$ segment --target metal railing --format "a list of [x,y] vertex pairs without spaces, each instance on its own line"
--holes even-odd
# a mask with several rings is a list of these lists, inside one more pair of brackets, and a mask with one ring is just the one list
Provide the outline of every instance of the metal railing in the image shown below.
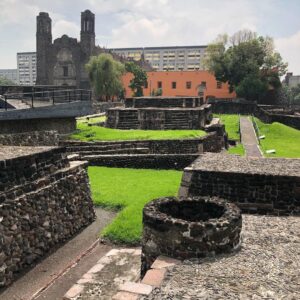
[[31,108],[39,107],[71,102],[80,101],[91,101],[92,97],[92,91],[83,89],[67,89],[65,90],[57,90],[39,91],[35,91],[24,93],[7,93],[1,96],[1,97],[4,102],[4,109],[7,110],[9,105],[8,104],[8,99],[18,100],[21,102],[27,104]]

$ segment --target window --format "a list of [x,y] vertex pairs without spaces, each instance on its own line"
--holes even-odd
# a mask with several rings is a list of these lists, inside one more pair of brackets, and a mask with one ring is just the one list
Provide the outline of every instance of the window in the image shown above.
[[63,76],[66,77],[68,76],[68,66],[63,66]]
[[157,86],[157,88],[162,88],[162,82],[160,81],[158,81]]
[[202,80],[201,85],[203,88],[206,88],[206,83],[207,82],[203,81]]
[[191,81],[187,81],[189,82],[186,82],[186,87],[187,89],[191,89]]
[[176,82],[172,82],[172,89],[176,89]]
[[144,87],[145,88],[147,89],[148,87],[148,81],[146,81]]
[[222,87],[222,82],[218,81],[217,82],[217,89],[221,89]]

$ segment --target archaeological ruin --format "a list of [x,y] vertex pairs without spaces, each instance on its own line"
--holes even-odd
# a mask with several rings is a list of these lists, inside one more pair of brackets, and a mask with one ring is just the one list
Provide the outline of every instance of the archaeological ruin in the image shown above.
[[133,129],[156,130],[179,129],[204,129],[205,125],[210,123],[212,116],[211,106],[203,103],[203,99],[198,97],[136,97],[138,98],[128,99],[125,102],[125,107],[110,108],[107,112],[107,116],[106,127],[121,129]]

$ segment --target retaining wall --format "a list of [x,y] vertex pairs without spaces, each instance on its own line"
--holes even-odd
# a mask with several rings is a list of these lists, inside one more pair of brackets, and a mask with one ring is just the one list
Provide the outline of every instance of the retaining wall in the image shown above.
[[243,212],[281,215],[292,214],[300,215],[300,159],[282,159],[268,158],[254,159],[231,155],[213,154],[207,153],[202,155],[191,165],[184,169],[179,196],[182,197],[203,195],[218,196],[236,203],[241,208]]
[[57,146],[59,143],[59,136],[57,132],[58,131],[36,131],[32,132],[21,133],[9,134],[4,134],[0,135],[0,145],[13,146]]
[[70,164],[65,158],[64,149],[60,148],[39,147],[0,147],[0,202],[1,208],[0,221],[0,287],[10,284],[16,274],[35,264],[38,259],[43,257],[48,251],[56,247],[76,234],[79,230],[92,222],[95,217],[90,191],[85,162],[74,162]]

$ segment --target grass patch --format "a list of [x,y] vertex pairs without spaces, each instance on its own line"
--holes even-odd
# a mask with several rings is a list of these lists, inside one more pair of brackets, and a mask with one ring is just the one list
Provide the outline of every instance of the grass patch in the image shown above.
[[238,140],[240,140],[239,127],[239,115],[235,114],[216,114],[215,117],[220,118],[221,122],[225,125],[225,129],[228,134],[229,139]]
[[244,156],[245,154],[245,150],[242,144],[236,144],[238,145],[229,148],[228,151],[229,154],[237,154],[241,156]]
[[[265,139],[260,140],[260,146],[263,152],[266,157],[277,157],[296,158],[300,158],[300,131],[298,130],[277,122],[270,124],[266,124],[259,120],[260,119],[255,118],[255,122],[257,123],[259,129],[260,135],[265,135]],[[277,150],[275,154],[266,154],[266,150],[271,150],[269,149],[273,149]]]
[[[70,138],[72,139],[84,141],[97,141],[126,140],[139,140],[162,139],[188,139],[197,138],[206,135],[205,131],[199,130],[124,130],[114,129],[97,126],[88,126],[87,121],[81,120],[77,120],[77,132],[71,135]],[[91,122],[91,118],[89,122]]]
[[134,244],[139,243],[142,232],[142,210],[145,204],[153,199],[165,196],[176,196],[179,188],[182,172],[171,170],[127,169],[100,167],[89,167],[88,170],[94,204],[100,206],[112,209],[122,209],[112,223],[107,226],[102,233],[102,236],[110,239],[115,242],[122,242]]

